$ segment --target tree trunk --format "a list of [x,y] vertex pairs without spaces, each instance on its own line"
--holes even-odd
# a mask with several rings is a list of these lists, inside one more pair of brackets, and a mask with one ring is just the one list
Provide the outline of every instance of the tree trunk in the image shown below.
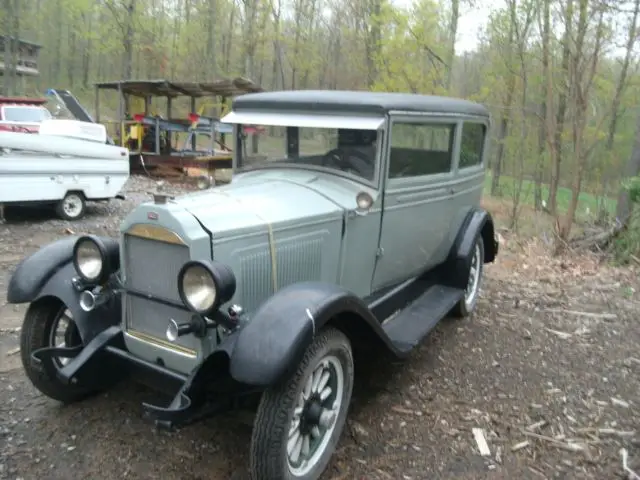
[[[637,36],[637,23],[640,12],[640,0],[635,0],[634,5],[634,9],[626,45],[626,50],[612,105],[612,116],[607,138],[606,151],[611,153],[614,145],[614,141],[619,115],[619,110],[621,99],[625,89],[629,66]],[[628,221],[631,213],[632,206],[629,200],[628,192],[622,187],[618,194],[618,202],[616,210],[616,218],[625,225]],[[638,151],[638,139],[639,131],[636,136],[633,153],[626,165],[624,172],[625,176],[636,176],[640,171],[640,164],[634,163],[635,157],[639,155]],[[639,115],[638,126],[640,129],[640,117]],[[606,193],[607,192],[603,192],[603,199]]]
[[549,211],[555,215],[557,211],[557,192],[559,187],[560,175],[560,169],[562,158],[562,137],[567,108],[567,99],[569,91],[569,64],[571,52],[573,11],[573,0],[568,0],[565,12],[565,31],[563,41],[562,66],[561,73],[563,77],[563,82],[559,96],[556,118],[552,152],[552,165],[551,180],[549,189],[548,204]]
[[449,28],[449,49],[447,57],[447,62],[444,88],[448,91],[450,88],[452,80],[453,66],[455,59],[455,46],[459,21],[459,12],[460,0],[451,0],[451,14]]
[[558,218],[556,223],[558,227],[555,253],[557,254],[563,251],[568,241],[577,209],[582,184],[584,169],[590,148],[586,146],[585,131],[588,121],[588,103],[599,60],[604,28],[603,22],[604,12],[600,10],[596,30],[594,50],[588,54],[585,51],[585,42],[589,20],[588,4],[589,0],[578,0],[579,12],[577,28],[577,36],[570,63],[572,78],[571,99],[573,103],[572,139],[575,165],[572,181],[572,192],[570,204],[567,213],[563,219]]
[[[508,133],[510,109],[512,105],[516,82],[516,74],[507,68],[509,76],[507,80],[505,104],[501,120],[501,126],[499,134],[497,154],[493,164],[492,173],[491,196],[500,196],[500,179],[504,157],[504,143]],[[511,62],[513,54],[513,45],[515,33],[513,24],[511,24],[509,30],[509,37],[508,54],[505,61]]]
[[542,50],[543,90],[540,112],[540,118],[538,144],[538,156],[536,160],[534,196],[534,207],[537,212],[542,209],[542,187],[547,139],[550,133],[547,119],[551,105],[547,104],[547,99],[550,94],[549,87],[551,82],[549,65],[550,61],[549,42],[550,44],[550,0],[543,0]]
[[127,6],[126,20],[126,29],[123,41],[124,55],[124,63],[123,76],[125,80],[131,79],[133,74],[133,48],[134,26],[134,19],[136,0],[130,0]]

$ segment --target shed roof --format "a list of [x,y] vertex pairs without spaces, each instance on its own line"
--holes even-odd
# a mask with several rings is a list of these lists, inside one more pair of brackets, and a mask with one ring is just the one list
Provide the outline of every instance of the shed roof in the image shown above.
[[143,97],[147,96],[176,97],[182,96],[193,97],[204,97],[219,96],[228,97],[253,92],[263,92],[262,88],[250,80],[242,77],[231,79],[224,79],[212,82],[176,82],[163,79],[147,80],[126,80],[95,83],[95,86],[100,89],[113,90],[121,89],[124,94]]
[[[41,44],[30,41],[23,39],[17,38],[18,42],[24,45],[28,45],[39,49],[43,47]],[[0,38],[5,39],[16,39],[16,37],[7,35],[0,34]]]
[[344,113],[381,114],[394,110],[417,112],[450,113],[483,116],[489,117],[489,112],[487,108],[480,104],[466,100],[450,97],[414,94],[358,91],[320,90],[294,90],[257,93],[248,94],[234,99],[232,109],[237,110],[286,110],[312,112],[327,111]]

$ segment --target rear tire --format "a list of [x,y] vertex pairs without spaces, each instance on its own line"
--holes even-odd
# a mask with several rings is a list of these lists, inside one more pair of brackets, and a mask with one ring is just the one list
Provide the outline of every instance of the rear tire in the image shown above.
[[65,196],[56,206],[56,212],[59,217],[65,220],[71,221],[79,219],[84,215],[86,208],[86,201],[84,195],[79,192],[67,192]]
[[[43,361],[39,368],[35,368],[31,362],[31,354],[37,349],[54,346],[64,346],[69,347],[81,345],[82,341],[74,321],[67,315],[67,307],[57,299],[42,299],[30,305],[25,315],[21,331],[20,343],[21,357],[22,364],[27,376],[36,389],[48,397],[63,403],[70,403],[78,401],[90,395],[93,391],[73,385],[67,385],[59,380],[56,373],[68,360],[59,358]],[[58,327],[64,319],[67,325],[63,336],[58,335]]]
[[467,277],[468,281],[464,296],[452,310],[452,314],[456,317],[462,318],[470,316],[475,309],[478,300],[479,292],[482,282],[484,262],[484,245],[482,235],[478,234],[472,253],[468,268]]

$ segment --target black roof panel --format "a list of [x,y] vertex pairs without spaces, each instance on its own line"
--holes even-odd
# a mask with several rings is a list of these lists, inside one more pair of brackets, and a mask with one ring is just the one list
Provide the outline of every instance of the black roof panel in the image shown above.
[[484,116],[489,117],[489,112],[487,108],[477,103],[461,99],[449,97],[415,94],[357,91],[322,90],[293,90],[256,93],[250,93],[236,97],[233,101],[233,110],[276,110],[313,111],[327,111],[344,113],[381,114],[394,110],[418,112],[451,113]]

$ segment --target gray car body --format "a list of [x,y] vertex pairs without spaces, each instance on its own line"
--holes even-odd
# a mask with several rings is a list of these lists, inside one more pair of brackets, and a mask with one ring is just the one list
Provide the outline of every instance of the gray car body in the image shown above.
[[[240,304],[249,317],[279,289],[298,282],[315,281],[338,285],[364,299],[378,291],[411,278],[445,262],[470,211],[479,206],[484,182],[486,140],[481,164],[463,169],[459,168],[461,128],[464,121],[479,122],[491,126],[487,109],[471,102],[426,96],[340,92],[278,92],[246,95],[235,100],[233,110],[249,116],[253,113],[339,116],[346,114],[341,102],[350,97],[349,114],[381,119],[382,148],[378,152],[378,173],[371,183],[325,171],[300,168],[271,168],[245,172],[235,172],[231,184],[171,199],[165,204],[145,203],[134,210],[121,224],[121,273],[125,286],[134,286],[138,292],[178,301],[177,270],[188,259],[212,259],[229,265],[237,278],[237,290],[229,304]],[[170,369],[187,374],[192,371],[214,351],[225,334],[224,329],[210,330],[204,339],[188,334],[172,344],[163,339],[169,320],[188,321],[190,312],[172,307],[154,308],[143,298],[130,296],[125,291],[122,303],[124,338],[128,352],[151,362],[160,362]],[[456,123],[452,167],[448,173],[401,179],[387,180],[392,124],[400,120]],[[364,215],[357,211],[356,196],[363,191],[372,196],[374,203]],[[157,242],[158,231],[163,236],[173,234],[178,243]],[[310,113],[302,113],[314,98],[314,93],[320,96],[317,107]],[[275,258],[276,266],[275,278],[271,263]]]

